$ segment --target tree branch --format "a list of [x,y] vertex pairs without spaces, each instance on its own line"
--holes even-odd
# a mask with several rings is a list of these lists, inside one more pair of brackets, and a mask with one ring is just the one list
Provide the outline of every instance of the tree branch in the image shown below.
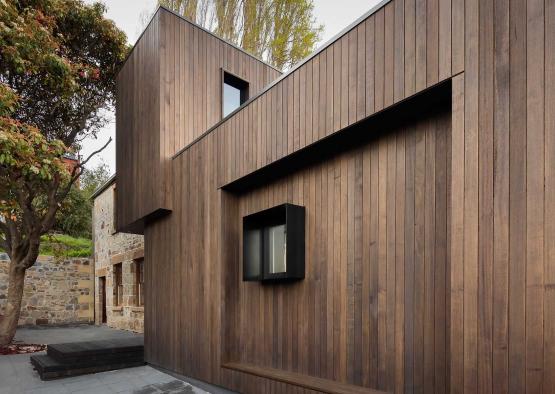
[[7,241],[1,238],[0,239],[0,248],[1,248],[7,252],[8,252],[9,248],[8,247]]
[[[22,211],[23,217],[23,222],[26,226],[29,233],[35,227],[37,220],[32,203],[34,198],[34,193],[29,189],[27,184],[21,184],[19,188],[15,191],[18,198],[20,207]],[[27,194],[26,196],[22,190],[27,189]]]
[[60,202],[64,200],[71,189],[73,185],[83,172],[81,171],[89,160],[97,154],[103,151],[111,142],[112,138],[110,137],[108,141],[99,149],[93,152],[83,161],[74,167],[72,171],[70,180],[60,193],[56,194],[57,187],[53,188],[54,194],[48,196],[48,202],[49,208],[42,221],[40,233],[41,235],[46,233],[50,230],[54,223],[56,214],[58,210]]
[[1,218],[0,221],[0,234],[2,234],[7,235],[9,230],[7,225]]
[[103,151],[112,141],[112,137],[110,137],[108,141],[100,148],[97,150],[93,152],[83,161],[77,166],[75,167],[83,168],[88,161],[97,154]]
[[[50,230],[54,223],[55,217],[60,205],[59,204],[65,197],[66,193],[61,197],[57,197],[57,192],[59,187],[60,179],[59,175],[57,175],[54,181],[54,184],[47,196],[48,205],[48,209],[41,221],[39,231],[41,235],[46,233]],[[69,191],[73,182],[70,182],[67,187]],[[72,172],[75,172],[75,168],[74,168]]]
[[4,237],[2,239],[0,236],[0,247],[9,253],[10,249],[10,244],[9,246],[10,238],[9,229],[7,225],[0,218],[0,235]]
[[10,239],[10,243],[11,243],[10,249],[13,249],[13,245],[15,245],[20,242],[21,238],[21,237],[18,231],[17,232],[17,227],[16,223],[9,218],[6,218],[6,225],[8,229],[7,233]]

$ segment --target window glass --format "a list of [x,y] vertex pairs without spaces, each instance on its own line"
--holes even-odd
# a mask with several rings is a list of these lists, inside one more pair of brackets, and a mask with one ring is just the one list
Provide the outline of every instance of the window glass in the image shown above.
[[223,116],[225,117],[236,109],[241,106],[241,90],[227,83],[224,83],[223,100],[224,100],[223,105]]
[[304,207],[291,204],[282,204],[257,212],[243,216],[243,232],[242,265],[243,281],[251,281],[274,282],[304,279],[305,236]]
[[281,225],[273,226],[267,228],[269,246],[268,244],[269,260],[269,273],[273,274],[278,273],[283,273],[287,272],[286,267],[286,228],[285,223]]
[[144,306],[144,261],[145,260],[141,259],[136,261],[135,265],[136,269],[136,285],[135,292],[136,290],[135,297],[137,306]]
[[260,262],[261,254],[261,233],[260,229],[252,229],[254,230],[249,230],[244,233],[245,238],[245,242],[244,244],[246,249],[244,254],[245,262],[244,267],[245,271],[244,276],[251,278],[258,278],[260,275],[261,260]]
[[248,94],[249,86],[248,82],[234,75],[224,71],[223,76],[223,83],[222,114],[224,118],[239,107],[248,100]]

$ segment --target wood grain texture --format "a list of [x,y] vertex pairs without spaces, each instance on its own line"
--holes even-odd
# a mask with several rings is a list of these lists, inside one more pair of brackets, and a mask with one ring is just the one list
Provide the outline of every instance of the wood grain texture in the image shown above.
[[[233,379],[219,369],[221,362],[291,372],[293,378],[275,377],[276,381],[308,387],[295,381],[295,376],[311,376],[322,380],[389,392],[398,389],[422,360],[432,360],[431,374],[446,376],[445,365],[434,365],[435,358],[446,359],[446,343],[425,347],[423,342],[413,353],[408,367],[400,349],[407,327],[399,316],[405,313],[405,286],[417,287],[418,277],[407,275],[404,254],[408,253],[405,238],[406,213],[431,211],[436,205],[435,194],[425,194],[426,184],[447,197],[446,171],[434,170],[444,166],[449,147],[445,147],[442,165],[436,165],[436,140],[450,134],[450,114],[448,110],[426,115],[415,123],[381,131],[362,146],[320,158],[319,162],[259,187],[232,194],[216,187],[218,166],[202,159],[211,158],[218,145],[215,136],[204,139],[176,159],[175,183],[179,178],[184,186],[175,190],[173,213],[148,229],[179,241],[172,228],[182,227],[181,243],[197,247],[168,251],[160,240],[149,245],[149,257],[166,256],[156,270],[149,271],[151,288],[158,293],[151,300],[147,333],[164,332],[164,339],[147,338],[147,346],[156,347],[149,354],[151,364],[171,367],[182,374],[217,383],[242,392],[257,392],[261,380],[269,379],[269,387],[276,388],[271,374],[263,374],[239,367],[242,372]],[[249,214],[285,202],[298,204],[306,207],[306,278],[301,282],[268,286],[255,282],[242,282],[240,245],[242,217]],[[435,319],[423,305],[414,317],[430,330],[430,339],[447,336],[446,325],[436,327]],[[446,276],[436,279],[433,271],[425,271],[434,278],[426,280],[425,288],[429,297],[447,298]],[[413,159],[422,165],[421,175],[411,171],[405,156],[405,136],[422,141]],[[436,220],[426,223],[430,251],[447,249],[447,239],[434,237],[445,229],[436,229]],[[222,352],[203,351],[216,345],[218,315],[222,318]],[[398,199],[410,176],[421,192]],[[186,301],[174,309],[169,299],[169,287]],[[412,246],[420,251],[419,270],[425,273],[424,242]],[[441,211],[433,211],[438,223],[447,223],[447,207],[444,203]],[[196,264],[216,258],[218,254],[227,262],[221,265]],[[211,306],[213,297],[222,298],[224,314]],[[210,230],[219,217],[225,230],[217,234]],[[447,272],[444,252],[443,259],[435,258],[434,265]],[[198,361],[177,362],[199,354]],[[172,261],[179,261],[184,270],[176,270]],[[187,196],[190,187],[199,192],[194,196]],[[167,284],[164,288],[153,286],[162,280]],[[333,242],[322,243],[322,238],[331,236]],[[425,390],[422,382],[416,389]]]
[[[200,28],[160,7],[138,42],[118,75],[117,85],[116,128],[118,143],[116,166],[119,170],[119,189],[126,199],[120,200],[117,221],[120,229],[142,232],[142,225],[136,230],[134,224],[161,209],[170,210],[172,205],[171,157],[182,148],[188,145],[221,119],[222,69],[230,72],[249,82],[249,93],[254,95],[281,74],[277,70],[205,32]],[[241,161],[236,174],[251,170],[251,166]],[[252,145],[244,147],[244,152],[250,156],[254,151]],[[133,108],[130,113],[125,108]]]
[[[555,148],[554,93],[555,6],[549,0],[391,0],[221,123],[221,67],[247,79],[259,92],[278,76],[277,72],[191,24],[163,11],[158,13],[118,75],[117,128],[118,197],[118,226],[133,231],[144,218],[146,293],[145,352],[148,362],[243,392],[316,392],[320,389],[253,373],[220,368],[223,362],[252,365],[386,392],[549,393],[554,391],[555,343],[554,303],[555,273],[554,183]],[[273,287],[240,281],[240,216],[287,201],[307,206],[307,277],[303,282]],[[264,179],[256,185],[231,193],[227,186],[251,180],[276,165],[295,161],[296,154],[318,151],[328,138],[348,139],[349,131],[448,79],[452,97],[447,113],[418,117],[397,128],[387,123],[366,132],[371,138],[361,145],[292,167],[278,178]],[[158,220],[150,215],[163,208],[173,212]]]

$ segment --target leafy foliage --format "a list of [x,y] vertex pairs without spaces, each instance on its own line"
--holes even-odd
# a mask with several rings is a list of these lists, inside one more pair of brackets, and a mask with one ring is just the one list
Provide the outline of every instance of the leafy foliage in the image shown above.
[[93,203],[91,197],[95,190],[108,181],[110,177],[109,173],[109,169],[106,164],[102,163],[94,168],[84,170],[80,178],[79,185],[74,185],[63,202],[56,216],[56,223],[53,230],[76,237],[92,238],[92,217]]
[[9,343],[14,336],[20,311],[25,271],[35,263],[44,235],[49,233],[55,224],[57,214],[91,156],[75,166],[66,166],[63,161],[63,154],[77,152],[84,138],[95,135],[106,122],[103,110],[114,105],[116,74],[128,51],[125,35],[110,21],[104,18],[105,6],[99,3],[89,6],[78,0],[0,0],[0,232],[0,246],[10,257],[8,293],[4,316],[0,316],[0,346]]
[[224,1],[212,0],[159,0],[160,4],[165,6],[213,32],[217,35],[236,44],[256,56],[264,59],[279,69],[289,68],[310,54],[319,40],[323,27],[317,24],[313,15],[314,5],[313,0],[228,0]]
[[[106,121],[103,110],[113,105],[115,94],[115,76],[128,51],[125,35],[109,20],[104,18],[105,6],[99,3],[89,6],[78,0],[0,0],[0,202],[0,245],[4,247],[14,263],[24,269],[33,264],[40,244],[40,237],[53,228],[59,210],[69,206],[82,206],[86,199],[73,185],[81,174],[87,159],[80,166],[69,168],[63,162],[64,154],[77,151],[83,139],[96,134]],[[78,228],[84,226],[81,214],[69,227]]]
[[[35,195],[48,194],[51,183],[68,183],[70,176],[68,170],[61,158],[67,149],[60,140],[48,141],[39,131],[36,127],[5,117],[0,117],[0,217],[2,221],[19,222],[23,221],[23,209],[29,209],[29,207],[20,207],[20,202],[24,200],[25,190],[31,190]],[[44,213],[47,208],[44,198],[37,198],[33,203],[35,209],[40,213]]]
[[16,119],[37,126],[48,139],[60,139],[68,147],[75,149],[84,136],[94,136],[107,121],[100,109],[113,104],[116,73],[128,50],[125,36],[111,21],[104,18],[105,6],[99,3],[89,6],[78,0],[1,0],[0,15],[0,82],[9,85],[19,96],[19,105],[12,115]]
[[93,194],[98,188],[106,183],[110,178],[110,171],[108,165],[102,162],[97,166],[90,169],[86,169],[83,173],[80,178],[80,185],[81,189],[85,192],[88,199],[90,199]]

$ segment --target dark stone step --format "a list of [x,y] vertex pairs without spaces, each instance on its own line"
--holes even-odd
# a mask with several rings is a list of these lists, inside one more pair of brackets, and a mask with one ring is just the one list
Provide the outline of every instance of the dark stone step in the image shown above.
[[134,337],[110,340],[68,343],[48,345],[47,355],[31,355],[31,363],[43,380],[47,380],[65,377],[145,365],[143,337]]
[[143,348],[133,351],[127,351],[108,353],[95,353],[87,355],[67,354],[61,353],[57,351],[53,351],[47,348],[47,355],[53,359],[61,363],[80,363],[84,361],[88,362],[96,360],[105,361],[122,359],[135,358],[143,359],[144,355],[144,350]]
[[142,336],[137,337],[81,342],[56,344],[48,345],[47,354],[56,360],[72,362],[83,358],[108,356],[116,354],[131,353],[142,353],[144,348],[144,340]]
[[132,360],[104,363],[94,363],[71,364],[61,363],[53,359],[47,355],[33,355],[31,358],[31,363],[39,375],[42,380],[51,380],[61,378],[101,372],[145,365],[144,360]]
[[84,356],[68,357],[59,357],[56,355],[54,356],[48,353],[47,354],[49,357],[61,364],[79,365],[82,364],[92,364],[124,361],[133,360],[144,360],[144,352],[145,351],[141,350],[136,352],[129,352],[108,354],[98,355]]

